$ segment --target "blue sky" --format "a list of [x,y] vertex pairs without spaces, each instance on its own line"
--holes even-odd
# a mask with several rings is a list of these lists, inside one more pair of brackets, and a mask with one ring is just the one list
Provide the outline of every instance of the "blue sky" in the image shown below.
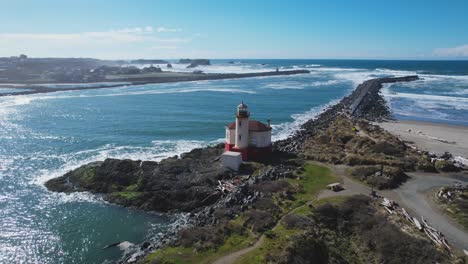
[[300,58],[395,59],[468,59],[468,1],[395,0],[391,1],[324,1],[302,0],[275,1],[239,0],[152,0],[85,0],[79,1],[37,0],[0,0],[0,56],[8,56],[23,53],[36,57],[92,57],[108,59],[155,58]]

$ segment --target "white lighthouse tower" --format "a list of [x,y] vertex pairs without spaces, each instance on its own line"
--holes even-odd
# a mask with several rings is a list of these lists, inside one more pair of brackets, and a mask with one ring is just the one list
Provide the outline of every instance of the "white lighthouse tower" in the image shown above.
[[[242,160],[255,159],[261,159],[267,157],[272,150],[271,137],[271,131],[272,129],[269,123],[265,124],[258,121],[249,119],[251,113],[247,110],[247,106],[243,102],[238,105],[235,114],[235,121],[226,125],[225,130],[226,134],[225,143],[225,152],[223,155],[225,161],[228,162],[233,161],[238,158],[234,152],[241,153],[242,157]],[[227,167],[233,168],[237,168],[232,164]]]
[[249,118],[250,114],[247,109],[247,104],[246,106],[243,102],[237,106],[236,117],[235,124],[236,122],[235,131],[235,148],[240,150],[242,149],[246,149],[249,145]]

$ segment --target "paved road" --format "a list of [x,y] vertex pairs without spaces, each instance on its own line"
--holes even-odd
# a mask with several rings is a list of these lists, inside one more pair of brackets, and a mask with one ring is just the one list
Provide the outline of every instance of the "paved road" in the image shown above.
[[429,224],[440,231],[447,239],[449,243],[460,249],[468,249],[468,232],[465,230],[457,223],[450,219],[432,204],[430,200],[425,193],[429,190],[436,187],[453,185],[456,182],[461,182],[468,183],[468,175],[450,176],[443,176],[435,174],[426,175],[414,174],[410,174],[411,179],[397,189],[383,192],[381,194],[395,200],[403,207],[408,210],[410,214],[419,218],[422,216],[427,220]]
[[[448,176],[441,174],[428,174],[410,173],[411,179],[398,188],[393,190],[378,191],[379,195],[383,196],[396,201],[403,207],[413,216],[417,217],[418,219],[422,216],[427,220],[429,224],[440,231],[446,237],[450,244],[455,246],[456,248],[468,250],[468,232],[460,225],[442,213],[430,200],[425,193],[429,190],[433,188],[452,185],[456,182],[463,182],[468,183],[468,175]],[[339,192],[335,192],[328,190],[324,190],[319,194],[318,198],[322,198],[340,196],[345,196],[359,194],[370,195],[370,187],[351,179],[346,175],[344,166],[333,166],[334,173],[341,178],[340,180],[343,184],[345,190]]]

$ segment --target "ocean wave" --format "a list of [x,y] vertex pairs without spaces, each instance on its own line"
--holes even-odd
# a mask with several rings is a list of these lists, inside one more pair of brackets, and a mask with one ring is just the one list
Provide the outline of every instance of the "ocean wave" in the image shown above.
[[455,89],[451,91],[445,92],[444,93],[444,94],[451,95],[459,95],[463,96],[464,95],[468,95],[468,88],[462,88],[458,89]]
[[296,114],[290,115],[293,120],[292,122],[287,122],[279,124],[273,124],[272,127],[273,131],[272,132],[272,141],[276,141],[285,139],[292,135],[299,130],[303,124],[311,119],[315,118],[322,113],[327,109],[332,106],[338,103],[340,99],[333,100],[326,104],[312,108],[310,110],[303,113]]
[[266,84],[262,87],[265,88],[278,90],[287,89],[303,89],[306,87],[312,87],[325,86],[332,85],[340,83],[340,81],[338,80],[330,80],[326,81],[319,81],[309,82],[311,83],[304,81],[288,81],[278,82]]
[[253,91],[240,89],[226,88],[182,88],[178,89],[172,89],[156,90],[134,91],[136,92],[131,91],[122,93],[106,94],[95,95],[91,95],[88,97],[109,96],[121,96],[136,95],[159,94],[182,93],[208,92],[232,93],[240,93],[255,94],[255,92]]
[[[189,73],[195,70],[200,70],[206,73],[242,73],[261,72],[265,72],[274,70],[273,68],[269,68],[264,65],[258,64],[254,65],[250,64],[232,64],[216,63],[216,62],[211,65],[200,65],[195,68],[187,68],[188,64],[171,63],[172,68],[166,68],[166,64],[155,64],[152,66],[158,66],[165,70],[163,71],[178,72],[187,72]],[[149,64],[134,64],[133,66],[140,68],[149,67]]]
[[85,150],[59,155],[41,155],[40,159],[52,159],[59,160],[62,164],[59,169],[44,170],[40,171],[38,176],[33,179],[32,183],[39,185],[43,185],[47,180],[61,176],[67,172],[94,161],[101,161],[108,158],[142,160],[159,161],[165,158],[181,154],[196,148],[204,147],[218,142],[218,140],[214,141],[180,140],[153,140],[150,146],[116,146],[112,144],[107,144],[98,148]]
[[406,93],[392,93],[390,92],[384,95],[389,98],[404,98],[416,100],[422,100],[439,101],[447,103],[457,102],[466,103],[468,104],[468,98],[460,97],[455,97],[439,95],[422,94]]
[[166,88],[151,89],[151,86],[147,86],[143,87],[135,87],[135,89],[142,88],[145,90],[134,91],[134,89],[128,89],[128,87],[121,87],[113,89],[86,91],[68,91],[58,92],[48,95],[23,95],[0,98],[0,116],[11,110],[12,107],[29,104],[33,101],[38,100],[52,100],[57,99],[80,98],[106,97],[140,95],[161,94],[184,93],[207,92],[234,93],[238,93],[255,94],[255,91],[226,87],[220,87],[216,88],[210,87],[174,88],[164,89]]
[[18,96],[8,96],[0,98],[0,111],[3,110],[5,110],[11,107],[16,106],[29,104],[31,102],[31,98],[27,96],[24,96],[20,95]]
[[366,69],[358,68],[349,68],[331,67],[317,67],[319,68],[309,69],[310,71],[323,72],[347,72],[358,71],[362,71]]
[[95,82],[93,83],[55,83],[35,84],[31,84],[34,86],[39,86],[49,88],[86,88],[103,86],[124,85],[128,85],[132,83],[128,82]]
[[375,71],[380,73],[389,74],[387,75],[402,76],[411,75],[415,75],[418,73],[415,71],[397,70],[382,68],[376,68]]
[[266,84],[262,87],[264,88],[277,90],[290,89],[302,89],[307,86],[306,84],[298,81],[284,81],[282,82],[278,82]]
[[344,80],[351,81],[355,87],[356,87],[363,82],[374,78],[385,77],[400,77],[410,75],[414,75],[414,72],[404,71],[391,70],[387,69],[364,70],[363,70],[359,70],[349,71],[345,70],[341,72],[337,71],[334,75],[335,78]]
[[388,85],[385,85],[381,93],[395,115],[406,116],[414,118],[424,118],[447,121],[454,121],[456,122],[463,121],[463,115],[459,115],[460,111],[466,111],[468,108],[468,98],[447,96],[443,95],[422,94],[404,93],[398,93],[391,90],[392,84]]

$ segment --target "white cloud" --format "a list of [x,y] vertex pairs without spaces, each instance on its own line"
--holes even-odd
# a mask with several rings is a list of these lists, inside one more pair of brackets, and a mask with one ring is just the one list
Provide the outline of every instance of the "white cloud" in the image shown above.
[[157,32],[181,32],[182,30],[183,29],[177,28],[169,28],[163,27],[159,27],[155,30],[157,30]]
[[152,50],[172,50],[177,49],[180,47],[176,46],[153,46],[149,48]]
[[435,49],[433,53],[434,53],[435,56],[454,57],[468,57],[468,43],[467,45],[463,45],[455,47],[449,48],[441,48]]
[[148,26],[142,27],[127,28],[105,31],[95,31],[75,33],[0,33],[0,56],[9,56],[22,53],[37,57],[41,56],[64,57],[76,56],[106,58],[120,54],[118,58],[130,57],[140,53],[143,57],[146,53],[156,49],[151,48],[161,46],[160,50],[165,49],[173,49],[177,44],[190,42],[192,38],[165,38],[158,35],[161,30]]
[[126,28],[123,29],[106,31],[71,33],[44,34],[38,33],[0,33],[0,39],[3,41],[25,41],[29,40],[34,41],[42,40],[55,41],[90,41],[103,40],[123,42],[151,41],[186,42],[188,39],[168,39],[155,37],[152,26],[148,26],[144,27]]

